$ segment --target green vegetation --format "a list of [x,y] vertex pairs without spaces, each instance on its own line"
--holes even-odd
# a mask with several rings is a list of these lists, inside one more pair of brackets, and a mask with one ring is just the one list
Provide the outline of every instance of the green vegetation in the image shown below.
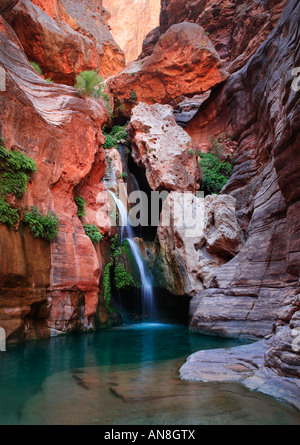
[[104,144],[104,148],[107,149],[111,149],[113,148],[118,149],[118,143],[123,140],[126,145],[129,141],[129,139],[128,134],[126,130],[126,125],[122,126],[116,126],[112,127],[111,131],[108,133],[104,130],[103,129],[103,133],[106,137],[105,143]]
[[93,225],[87,224],[83,224],[84,229],[86,234],[91,240],[93,244],[98,243],[100,243],[103,239],[104,237],[94,223]]
[[30,62],[31,65],[39,75],[42,75],[42,71],[41,67],[37,64],[39,63],[34,62]]
[[111,118],[112,116],[112,110],[110,104],[110,98],[108,94],[104,92],[106,86],[102,77],[98,75],[96,71],[91,70],[89,71],[84,71],[80,73],[80,74],[76,76],[76,82],[75,87],[77,90],[79,95],[83,97],[93,97],[96,99],[101,98],[105,104]]
[[122,264],[118,264],[115,268],[114,272],[115,282],[116,288],[119,290],[126,289],[130,287],[135,287],[136,285],[134,280],[131,274],[124,268]]
[[188,154],[194,156],[195,155],[195,151],[193,149],[189,149],[188,152]]
[[135,90],[132,90],[130,94],[130,102],[134,104],[137,102],[137,94]]
[[74,200],[76,204],[78,209],[77,214],[79,218],[84,217],[86,216],[85,207],[86,203],[85,199],[80,196],[75,196]]
[[27,226],[28,230],[32,233],[34,237],[41,237],[48,241],[50,241],[55,238],[57,234],[59,229],[58,216],[54,214],[54,212],[50,211],[46,214],[44,214],[40,211],[39,207],[34,206],[30,207],[27,206],[26,210],[23,217],[23,223]]
[[224,155],[224,145],[233,139],[224,134],[217,138],[212,137],[210,141],[211,143],[211,148],[209,153],[201,153],[201,158],[199,165],[202,171],[202,189],[206,195],[213,194],[219,194],[228,181],[232,173],[233,167],[233,162],[230,155]]
[[111,253],[112,261],[106,265],[104,272],[103,284],[104,290],[104,300],[106,308],[111,312],[117,311],[113,307],[111,301],[112,287],[112,283],[117,290],[127,290],[133,287],[137,287],[138,285],[135,281],[132,275],[126,270],[125,265],[126,259],[130,254],[130,250],[128,244],[126,241],[120,246],[118,234],[112,238],[111,243]]
[[84,71],[77,75],[76,78],[76,82],[75,87],[77,90],[79,95],[83,97],[91,97],[98,98],[99,96],[99,84],[104,81],[103,80],[95,71]]
[[19,199],[27,192],[27,184],[33,173],[37,171],[36,163],[30,158],[20,152],[7,150],[2,146],[0,146],[0,221],[12,228],[16,225],[19,219],[19,209],[14,209],[11,205],[7,203],[5,199],[10,195],[14,196]]
[[17,223],[19,220],[19,209],[13,209],[0,195],[0,222],[4,224],[8,225],[9,228],[13,228]]

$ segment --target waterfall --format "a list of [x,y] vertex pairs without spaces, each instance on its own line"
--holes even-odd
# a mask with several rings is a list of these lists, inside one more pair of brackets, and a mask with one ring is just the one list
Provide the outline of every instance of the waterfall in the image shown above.
[[127,240],[129,244],[140,275],[142,288],[141,287],[142,307],[143,317],[147,316],[153,320],[154,314],[154,299],[153,290],[152,277],[150,273],[146,268],[142,257],[138,247],[134,240],[134,232],[132,226],[130,225],[128,213],[123,203],[113,192],[109,191],[118,209],[121,221],[120,220],[121,232],[121,243],[126,240]]

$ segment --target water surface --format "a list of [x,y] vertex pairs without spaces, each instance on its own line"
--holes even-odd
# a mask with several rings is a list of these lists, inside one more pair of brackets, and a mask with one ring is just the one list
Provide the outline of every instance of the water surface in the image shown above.
[[192,333],[184,326],[153,324],[149,323],[119,327],[84,335],[75,335],[28,343],[9,347],[7,352],[0,354],[0,424],[91,424],[114,425],[153,425],[260,424],[300,424],[300,413],[291,406],[259,393],[251,392],[237,384],[208,384],[184,382],[178,378],[178,370],[190,354],[198,350],[236,346],[242,343],[236,340],[204,336]]

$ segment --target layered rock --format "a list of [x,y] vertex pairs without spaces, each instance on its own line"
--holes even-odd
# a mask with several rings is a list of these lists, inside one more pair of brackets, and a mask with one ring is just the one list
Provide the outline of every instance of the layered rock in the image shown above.
[[158,41],[151,56],[131,64],[119,75],[108,80],[108,87],[114,95],[117,108],[123,106],[123,111],[129,112],[138,100],[152,105],[156,103],[165,104],[183,95],[196,95],[204,92],[226,80],[229,75],[223,69],[218,55],[204,31],[200,26],[189,23],[183,23],[171,27]]
[[[74,88],[45,82],[34,70],[21,50],[0,31],[0,65],[6,71],[6,90],[0,92],[0,126],[1,136],[6,140],[6,147],[18,150],[35,160],[38,170],[28,187],[28,192],[16,205],[24,209],[27,204],[39,206],[42,212],[54,211],[59,217],[60,229],[57,237],[49,244],[34,239],[32,235],[13,232],[9,235],[6,226],[0,225],[0,248],[11,252],[6,254],[1,277],[1,307],[0,314],[1,326],[5,325],[8,331],[8,340],[14,340],[71,331],[77,329],[86,330],[95,328],[101,266],[95,247],[87,236],[77,215],[77,209],[74,199],[74,189],[96,168],[98,181],[105,173],[106,162],[102,159],[104,138],[100,130],[109,116],[104,103],[91,99],[81,100]],[[15,296],[13,311],[6,288]],[[30,326],[42,319],[44,321],[37,331]]]
[[230,73],[234,72],[241,68],[257,50],[270,33],[274,28],[283,10],[287,3],[287,0],[277,0],[270,2],[250,2],[241,0],[237,2],[220,0],[191,0],[187,2],[180,0],[162,0],[162,5],[160,21],[161,34],[165,33],[173,24],[184,22],[193,22],[202,26],[206,31],[219,54],[222,61]]
[[74,86],[76,75],[85,70],[95,70],[105,78],[121,71],[125,65],[124,55],[110,34],[106,21],[107,15],[98,1],[92,0],[86,2],[55,0],[48,2],[41,0],[21,0],[9,15],[9,20],[23,46],[25,52],[30,60],[38,63],[42,69],[44,75],[56,82]]
[[246,241],[240,252],[230,261],[218,269],[209,289],[199,292],[191,302],[191,328],[198,332],[237,337],[268,338],[250,346],[221,351],[200,352],[190,358],[181,371],[182,378],[206,381],[238,381],[253,389],[262,391],[277,397],[282,397],[299,406],[299,277],[300,268],[299,209],[300,192],[296,178],[299,174],[299,123],[300,91],[295,86],[293,70],[300,65],[300,51],[294,36],[299,33],[300,6],[298,1],[290,0],[275,29],[243,69],[232,75],[226,85],[213,93],[186,128],[195,143],[201,145],[207,143],[209,136],[227,132],[238,136],[235,164],[232,177],[223,191],[236,198],[238,221],[243,230]]
[[[245,246],[235,258],[217,271],[214,288],[201,295],[192,303],[192,324],[195,329],[210,330],[213,326],[214,332],[231,335],[248,335],[263,336],[271,332],[273,323],[282,299],[296,285],[299,274],[299,235],[297,218],[295,213],[300,197],[298,187],[291,186],[290,182],[295,175],[299,161],[295,147],[299,142],[299,93],[291,88],[293,66],[299,66],[299,52],[292,37],[297,31],[299,25],[294,18],[299,12],[299,6],[291,1],[274,31],[256,54],[242,70],[231,77],[225,87],[211,96],[188,126],[187,130],[196,144],[200,145],[207,142],[210,135],[216,135],[226,131],[231,134],[239,135],[233,174],[224,191],[237,199],[237,216],[246,238]],[[232,303],[230,313],[225,309],[230,298]],[[284,65],[286,67],[284,81],[281,74]],[[217,313],[212,309],[218,304],[219,309]],[[235,305],[238,311],[235,316]],[[225,305],[222,310],[222,300]]]
[[143,40],[147,34],[159,25],[160,9],[160,0],[103,0],[103,5],[110,13],[110,18],[108,22],[111,28],[112,35],[125,54],[127,64],[135,60],[136,60],[142,49]]
[[185,191],[196,191],[200,186],[196,183],[199,179],[199,169],[197,164],[192,141],[186,132],[180,127],[176,123],[171,106],[158,104],[152,105],[148,105],[144,103],[139,103],[133,110],[131,119],[127,128],[132,141],[132,156],[137,165],[144,168],[148,182],[152,190]]

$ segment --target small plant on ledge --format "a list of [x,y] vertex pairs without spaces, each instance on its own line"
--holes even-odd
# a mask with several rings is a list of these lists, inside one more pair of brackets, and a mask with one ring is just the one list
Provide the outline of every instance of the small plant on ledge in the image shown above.
[[23,217],[23,222],[25,225],[35,238],[41,237],[47,241],[51,241],[57,236],[59,228],[58,216],[54,214],[54,212],[50,210],[47,214],[43,214],[38,207],[34,206],[30,207],[27,206],[26,210]]

